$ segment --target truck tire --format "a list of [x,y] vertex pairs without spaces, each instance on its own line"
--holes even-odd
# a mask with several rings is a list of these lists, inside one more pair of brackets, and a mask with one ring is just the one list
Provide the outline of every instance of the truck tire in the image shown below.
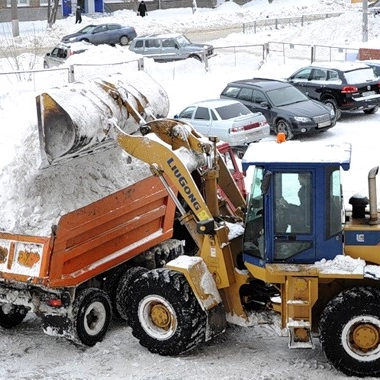
[[140,344],[153,353],[174,356],[189,351],[205,340],[206,324],[206,315],[201,308],[184,275],[181,273],[164,268],[149,270],[131,286],[129,292],[130,306],[128,310],[128,320],[134,336],[139,340]]
[[129,299],[128,295],[129,289],[133,282],[139,278],[140,276],[148,271],[148,269],[141,267],[132,267],[127,269],[125,273],[120,277],[115,296],[116,296],[115,302],[116,310],[120,317],[126,321],[128,321],[128,317],[127,312],[129,305]]
[[88,346],[93,346],[104,338],[110,323],[112,314],[111,307],[111,302],[105,291],[93,288],[88,288],[81,292],[74,302],[73,307],[73,323],[75,339]]
[[[23,306],[19,306],[7,304],[0,306],[0,326],[4,328],[9,329],[14,327],[18,325],[23,321],[29,311]],[[5,308],[8,308],[7,312],[5,312]]]
[[123,275],[128,269],[128,265],[121,265],[116,268],[106,273],[104,277],[104,284],[102,289],[106,292],[110,299],[111,300],[113,316],[117,318],[120,317],[116,306],[117,302],[116,300],[117,296],[117,287],[118,289],[120,279]]
[[380,376],[380,290],[369,287],[361,287],[345,290],[328,303],[321,317],[319,325],[321,343],[326,356],[335,368],[349,376],[353,376],[364,377],[369,376],[376,377]]

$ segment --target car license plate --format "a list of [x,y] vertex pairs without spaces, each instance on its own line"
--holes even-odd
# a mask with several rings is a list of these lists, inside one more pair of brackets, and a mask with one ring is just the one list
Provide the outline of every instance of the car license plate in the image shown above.
[[367,92],[363,92],[362,95],[364,97],[375,95],[375,91],[365,91]]
[[318,128],[323,128],[331,125],[332,124],[328,121],[324,122],[318,124]]

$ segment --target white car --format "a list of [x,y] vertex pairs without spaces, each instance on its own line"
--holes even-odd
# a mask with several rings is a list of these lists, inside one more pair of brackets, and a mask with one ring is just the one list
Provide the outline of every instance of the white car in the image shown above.
[[258,112],[253,113],[244,105],[239,101],[228,99],[211,99],[194,103],[188,106],[174,117],[183,121],[190,123],[196,131],[207,137],[212,136],[216,136],[221,140],[227,142],[233,147],[240,147],[245,146],[252,142],[256,142],[270,135],[270,130],[269,125],[262,113]]
[[77,42],[70,44],[60,43],[55,46],[52,51],[45,54],[43,63],[43,67],[46,69],[58,66],[66,62],[67,59],[72,55],[82,53],[89,49],[93,45],[85,42]]

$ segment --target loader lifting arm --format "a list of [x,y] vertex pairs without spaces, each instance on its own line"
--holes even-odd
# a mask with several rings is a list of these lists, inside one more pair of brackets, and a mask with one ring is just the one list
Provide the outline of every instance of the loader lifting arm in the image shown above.
[[[229,235],[229,229],[218,210],[217,181],[219,169],[218,164],[210,165],[201,176],[211,177],[205,180],[209,182],[205,187],[206,196],[202,195],[191,174],[194,169],[205,166],[212,150],[212,145],[197,134],[189,124],[176,120],[165,119],[152,121],[141,128],[143,133],[153,129],[157,134],[150,133],[144,136],[135,136],[127,134],[117,127],[117,142],[126,152],[151,165],[152,172],[164,181],[166,175],[178,190],[190,209],[187,213],[183,208],[180,221],[188,230],[199,249],[199,254],[206,263],[216,282],[217,288],[228,288],[231,284],[236,282]],[[238,312],[242,313],[239,301]],[[211,207],[207,201],[212,198]],[[214,196],[208,196],[211,191]],[[234,298],[227,295],[229,299]],[[235,181],[231,178],[231,183]]]

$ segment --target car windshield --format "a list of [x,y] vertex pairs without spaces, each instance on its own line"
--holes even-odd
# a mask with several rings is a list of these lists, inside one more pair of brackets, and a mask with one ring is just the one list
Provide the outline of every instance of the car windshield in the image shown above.
[[345,79],[346,77],[347,84],[352,84],[365,83],[365,82],[377,80],[377,78],[372,68],[368,68],[360,69],[346,72],[344,73]]
[[292,104],[300,102],[308,101],[310,99],[296,88],[292,86],[287,86],[276,89],[268,91],[266,93],[269,99],[273,106],[277,106],[278,107]]
[[216,111],[219,115],[222,120],[226,120],[240,116],[250,114],[251,112],[248,108],[241,103],[237,103],[231,104],[215,108]]
[[182,35],[181,35],[176,38],[176,41],[180,46],[184,46],[192,44],[191,41],[184,36]]
[[85,27],[77,32],[78,33],[90,33],[98,26],[96,25],[89,25]]

